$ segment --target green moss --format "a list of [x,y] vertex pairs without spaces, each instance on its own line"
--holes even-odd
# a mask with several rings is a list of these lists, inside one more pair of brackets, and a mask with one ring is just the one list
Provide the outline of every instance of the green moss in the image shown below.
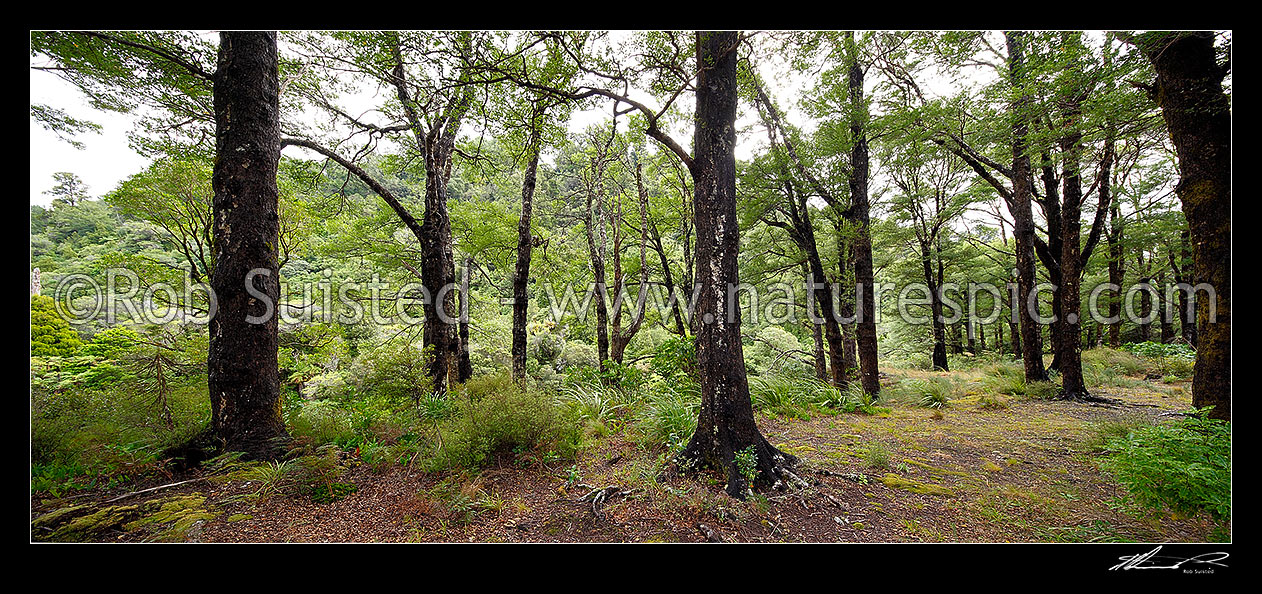
[[924,462],[909,458],[902,460],[908,464],[923,468],[935,474],[961,476],[968,476],[966,472],[954,471],[932,466]]
[[189,531],[198,522],[215,518],[219,513],[205,509],[206,497],[198,493],[176,496],[142,502],[134,505],[106,506],[90,513],[83,513],[90,506],[75,506],[46,514],[32,522],[32,526],[52,530],[46,537],[36,533],[36,540],[81,542],[86,541],[101,541],[110,531],[144,532],[150,535],[145,539],[169,542],[185,540]]
[[78,505],[56,510],[40,516],[33,520],[31,524],[33,528],[41,528],[55,526],[65,522],[69,519],[68,516],[76,517],[83,514],[78,512],[90,509],[88,505]]
[[1002,468],[998,465],[988,460],[983,463],[982,468],[989,472],[1001,472]]
[[903,478],[891,473],[888,473],[879,480],[888,487],[915,493],[941,496],[948,497],[954,497],[954,491],[944,486],[928,483],[922,483],[912,480]]
[[253,519],[253,516],[248,514],[239,514],[233,514],[227,517],[225,521],[229,523]]

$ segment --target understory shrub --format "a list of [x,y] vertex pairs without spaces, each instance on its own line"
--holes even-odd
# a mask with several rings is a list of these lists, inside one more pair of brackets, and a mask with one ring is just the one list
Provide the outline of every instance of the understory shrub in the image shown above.
[[1193,416],[1171,423],[1141,427],[1109,441],[1105,448],[1106,457],[1099,466],[1114,474],[1127,490],[1127,499],[1145,508],[1156,511],[1165,509],[1190,516],[1204,511],[1219,523],[1230,522],[1231,515],[1231,423],[1208,418],[1207,409],[1202,409]]
[[524,389],[507,374],[472,379],[453,397],[457,398],[457,412],[439,427],[440,446],[430,462],[431,469],[476,468],[485,465],[498,453],[530,454],[542,460],[572,457],[581,443],[581,429],[571,414],[550,395]]

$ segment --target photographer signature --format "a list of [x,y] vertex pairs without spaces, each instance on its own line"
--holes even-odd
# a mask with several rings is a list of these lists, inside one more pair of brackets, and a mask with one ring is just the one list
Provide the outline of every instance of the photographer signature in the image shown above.
[[[1223,567],[1228,567],[1224,564],[1219,562],[1227,558],[1229,554],[1225,552],[1207,553],[1188,558],[1183,558],[1168,556],[1158,556],[1157,554],[1163,547],[1159,546],[1144,554],[1118,557],[1122,562],[1110,568],[1110,570],[1153,569],[1180,569],[1185,564],[1199,564]],[[1157,563],[1172,563],[1173,564],[1161,565]]]

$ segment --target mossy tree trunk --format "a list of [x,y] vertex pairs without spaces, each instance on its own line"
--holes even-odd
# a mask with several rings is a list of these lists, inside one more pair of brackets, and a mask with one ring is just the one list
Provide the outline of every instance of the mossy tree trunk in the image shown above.
[[1193,382],[1193,406],[1213,406],[1212,417],[1230,421],[1231,409],[1231,328],[1230,324],[1231,266],[1231,104],[1222,87],[1222,81],[1229,72],[1230,62],[1221,65],[1217,60],[1213,32],[1151,32],[1130,38],[1148,58],[1158,75],[1150,93],[1160,108],[1179,160],[1180,181],[1176,187],[1188,222],[1194,262],[1194,281],[1212,286],[1214,296],[1197,299],[1197,357]]

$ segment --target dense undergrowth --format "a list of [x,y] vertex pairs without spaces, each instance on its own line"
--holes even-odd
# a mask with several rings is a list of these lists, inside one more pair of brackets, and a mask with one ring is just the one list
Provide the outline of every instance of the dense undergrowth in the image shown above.
[[[685,445],[694,431],[700,399],[691,344],[674,338],[658,345],[646,365],[565,366],[558,375],[514,381],[506,372],[483,373],[441,395],[429,389],[425,375],[426,353],[400,341],[361,346],[351,363],[335,367],[301,367],[302,352],[287,352],[291,380],[299,376],[303,385],[286,384],[285,416],[292,438],[287,458],[268,463],[245,463],[231,456],[213,459],[206,472],[252,481],[252,497],[299,496],[323,503],[347,497],[356,487],[341,477],[347,466],[361,464],[381,474],[401,467],[417,472],[462,475],[490,466],[532,467],[572,460],[581,449],[615,433],[655,456],[660,466]],[[71,356],[32,357],[32,493],[55,497],[78,490],[111,488],[164,471],[174,449],[202,431],[207,424],[203,339],[190,333],[119,331],[101,332]],[[954,373],[890,369],[879,401],[875,401],[853,382],[843,390],[819,380],[805,367],[750,373],[751,403],[759,413],[785,421],[843,414],[887,415],[891,406],[926,407],[938,418],[956,401],[967,398],[983,409],[1006,409],[1014,399],[1053,399],[1058,395],[1056,382],[1026,382],[1019,361],[994,353],[953,359]],[[1175,423],[1101,426],[1095,448],[1101,468],[1113,474],[1128,493],[1117,505],[1183,514],[1208,513],[1225,528],[1230,523],[1230,427],[1199,415]],[[1191,371],[1187,353],[1131,345],[1123,350],[1099,348],[1084,352],[1084,370],[1091,389],[1137,386],[1149,379],[1187,378]],[[890,467],[890,452],[874,442],[862,453],[869,467]],[[484,496],[453,491],[452,497],[469,497],[471,507]]]

